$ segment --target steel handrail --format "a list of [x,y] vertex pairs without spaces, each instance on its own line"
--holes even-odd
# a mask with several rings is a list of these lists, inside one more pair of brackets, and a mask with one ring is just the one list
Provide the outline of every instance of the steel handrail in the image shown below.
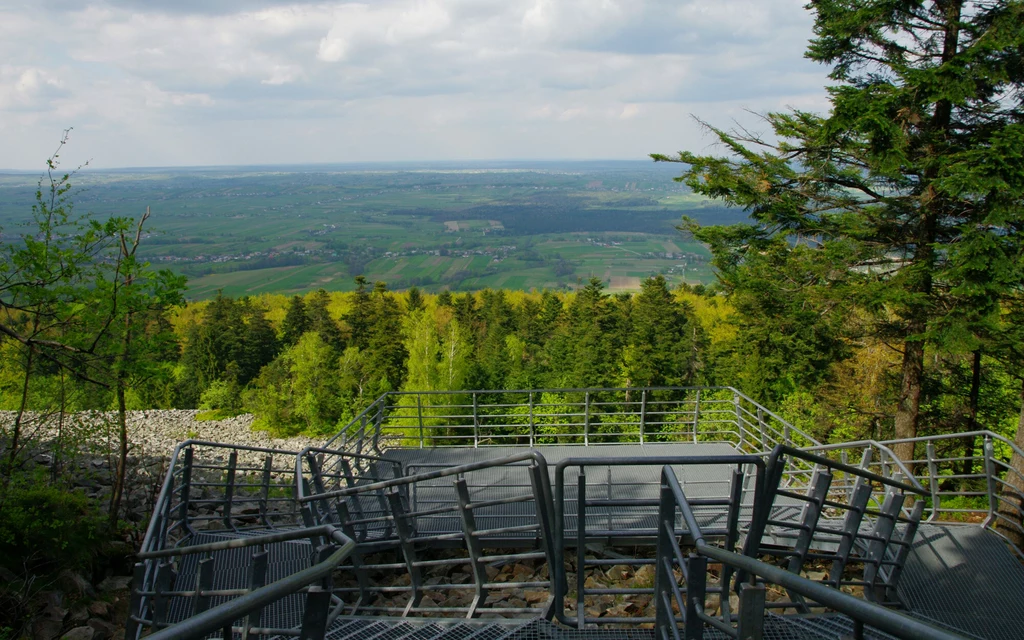
[[750,557],[700,542],[696,544],[697,553],[760,577],[846,615],[855,620],[905,640],[966,640],[964,636],[955,634],[907,615],[855,597],[851,595]]
[[149,640],[193,640],[222,629],[227,625],[303,588],[314,582],[329,577],[336,567],[349,556],[356,546],[356,542],[332,526],[323,525],[305,530],[307,536],[316,532],[328,536],[341,546],[324,560],[317,564],[184,620],[172,626],[158,631],[148,636]]
[[319,525],[312,527],[276,532],[259,536],[253,536],[241,538],[232,538],[217,542],[137,553],[138,558],[143,560],[160,558],[175,557],[263,545],[300,539],[308,539],[315,536],[331,537],[337,530],[333,525]]
[[[318,500],[346,496],[371,491],[381,490],[464,473],[527,460],[532,460],[546,469],[548,464],[541,453],[533,449],[529,449],[522,453],[491,460],[482,461],[453,467],[448,467],[438,471],[429,472],[370,483],[349,488],[341,489],[306,496],[301,480],[302,474],[302,458],[297,458],[296,464],[298,473],[297,490],[297,500],[300,504]],[[340,451],[338,455],[349,455]]]
[[904,614],[869,602],[746,555],[726,550],[706,542],[687,498],[672,467],[665,464],[662,473],[662,493],[668,492],[681,512],[691,536],[697,553],[737,569],[749,575],[755,575],[820,604],[844,614],[857,621],[896,636],[902,640],[965,640],[963,637]]
[[[626,388],[601,387],[558,389],[394,391],[384,393],[323,444],[323,448],[349,449],[355,433],[359,434],[357,440],[361,443],[369,439],[376,447],[385,421],[381,417],[396,409],[416,409],[420,405],[404,407],[391,400],[404,397],[445,396],[457,395],[473,397],[473,404],[450,404],[443,407],[473,409],[474,424],[447,426],[473,429],[473,446],[479,446],[478,418],[491,416],[477,414],[481,408],[522,406],[526,403],[495,403],[480,405],[475,401],[480,395],[501,396],[530,394],[530,407],[566,406],[571,407],[584,407],[623,404],[604,402],[579,402],[533,403],[532,395],[547,393],[574,394],[599,394],[613,392],[635,392],[641,394],[661,391],[698,392],[698,399],[678,401],[693,405],[691,429],[681,431],[676,435],[691,435],[696,439],[700,427],[699,414],[708,412],[707,405],[716,403],[732,405],[732,409],[720,409],[723,414],[732,414],[732,420],[713,420],[715,424],[731,425],[740,442],[745,442],[744,430],[758,442],[757,435],[744,427],[744,423],[754,425],[741,412],[757,419],[763,427],[767,427],[772,431],[768,445],[800,439],[815,447],[821,442],[731,386],[700,387],[696,386]],[[699,397],[700,392],[726,392],[732,394],[732,399],[704,399],[703,406]],[[629,401],[638,410],[599,415],[632,415],[645,414],[642,401]],[[423,424],[418,424],[419,438],[414,435],[400,435],[400,441],[418,441],[424,446]],[[541,413],[530,415],[531,447],[535,417],[577,415]],[[587,424],[585,420],[584,431],[557,435],[584,437],[586,446]],[[415,420],[418,416],[390,416],[392,420],[404,419]],[[411,424],[398,429],[416,430],[417,424]],[[508,427],[521,426],[517,424],[499,425]],[[746,403],[754,407],[754,411],[741,403]],[[636,435],[630,433],[600,435]],[[643,428],[639,435],[643,442]],[[447,416],[451,418],[470,416]]]
[[985,436],[997,440],[1010,447],[1013,452],[1024,458],[1024,449],[1022,449],[1011,440],[997,433],[987,430],[977,430],[975,431],[963,432],[952,434],[941,434],[911,438],[884,440],[879,442],[887,445],[911,442],[926,442],[942,440],[951,440],[961,438]]
[[[872,446],[887,454],[892,464],[896,466],[904,477],[917,489],[922,493],[927,493],[927,491],[905,464],[891,449],[881,442],[873,440],[862,440],[846,443],[840,443],[820,445],[809,447],[802,447],[796,450],[804,452],[837,450]],[[845,471],[852,472],[848,469],[854,469],[860,471],[866,471],[859,467],[855,467],[844,463],[829,460],[827,464],[834,465]],[[885,477],[877,474],[879,478]],[[890,483],[895,482],[890,479]]]
[[[247,445],[237,445],[190,439],[176,445],[172,453],[161,491],[155,503],[153,514],[165,514],[165,507],[171,499],[171,487],[181,451],[189,447],[199,446],[260,452],[292,457],[296,453],[292,451]],[[150,548],[158,538],[157,525],[163,521],[161,517],[152,517],[148,525],[146,533],[140,546],[141,550],[155,550]]]

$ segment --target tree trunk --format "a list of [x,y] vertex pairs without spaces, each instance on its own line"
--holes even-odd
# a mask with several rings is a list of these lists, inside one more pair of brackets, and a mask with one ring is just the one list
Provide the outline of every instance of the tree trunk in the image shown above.
[[[116,364],[116,393],[118,408],[119,451],[110,502],[109,519],[110,530],[115,532],[125,484],[128,443],[127,436],[125,387],[127,382],[126,370],[130,360],[131,354],[130,350],[132,341],[132,314],[128,313],[125,317],[124,324],[124,335],[122,339],[122,351]],[[131,285],[130,278],[125,284]]]
[[[900,396],[895,417],[895,439],[915,438],[917,435],[924,360],[924,344],[918,340],[907,340],[904,345],[904,354],[902,368],[902,380]],[[908,470],[915,471],[910,466],[909,461],[914,459],[914,443],[907,442],[894,444],[893,451],[898,457],[908,464]]]
[[24,421],[24,415],[27,410],[30,384],[30,379],[32,374],[34,347],[30,345],[26,357],[25,370],[18,411],[17,411],[10,440],[7,464],[2,475],[5,479],[4,484],[5,488],[12,475],[17,461]]
[[[1024,456],[1014,453],[1010,462],[1010,467],[1005,476],[1006,483],[1003,487],[999,509],[1000,514],[1024,529]],[[996,528],[1019,548],[1024,548],[1024,532],[998,519]],[[1024,450],[1024,379],[1022,379],[1021,396],[1021,407],[1018,425],[1014,441],[1018,448]]]
[[110,531],[116,530],[126,478],[127,444],[126,405],[124,386],[119,380],[116,391],[118,407],[119,448],[117,462],[115,469],[114,480],[110,501],[109,518]]
[[[974,431],[978,430],[977,418],[979,406],[982,352],[980,348],[973,352],[971,388],[969,394],[969,401],[967,431]],[[964,450],[963,455],[964,459],[959,470],[959,475],[968,476],[974,473],[974,463],[973,459],[976,446],[976,437],[964,438],[962,443]],[[969,479],[963,478],[960,483],[962,490],[968,490]]]

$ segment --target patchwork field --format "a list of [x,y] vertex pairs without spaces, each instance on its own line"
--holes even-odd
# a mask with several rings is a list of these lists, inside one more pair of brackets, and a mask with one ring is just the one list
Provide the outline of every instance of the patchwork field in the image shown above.
[[[202,300],[220,291],[235,296],[274,292],[289,294],[317,289],[351,290],[356,274],[400,290],[415,285],[430,291],[499,287],[516,289],[573,288],[595,276],[616,292],[638,289],[643,278],[661,272],[672,282],[708,282],[712,278],[706,249],[681,235],[675,228],[682,214],[707,223],[741,221],[746,215],[711,204],[672,180],[673,168],[641,162],[483,165],[471,168],[392,166],[365,166],[196,169],[80,173],[73,196],[77,211],[91,211],[96,217],[137,216],[148,207],[153,211],[139,252],[156,266],[189,276],[189,297]],[[0,174],[0,228],[11,235],[29,218],[37,176]]]

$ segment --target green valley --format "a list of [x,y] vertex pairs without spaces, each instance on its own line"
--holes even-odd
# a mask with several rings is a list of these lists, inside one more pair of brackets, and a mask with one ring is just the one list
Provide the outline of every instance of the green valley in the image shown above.
[[[129,170],[82,170],[75,178],[78,208],[104,218],[112,215],[137,216],[149,206],[153,214],[140,253],[156,267],[167,267],[189,278],[188,297],[204,300],[219,291],[235,296],[273,292],[298,293],[319,289],[351,291],[356,274],[387,282],[393,290],[416,286],[427,291],[493,289],[573,289],[595,276],[611,291],[637,291],[643,278],[662,273],[671,284],[711,282],[710,255],[700,243],[685,240],[675,228],[683,214],[712,225],[746,220],[746,214],[714,204],[671,180],[672,171],[663,166],[639,162],[483,163],[462,166],[365,165]],[[12,235],[30,210],[36,175],[0,175],[0,226]]]

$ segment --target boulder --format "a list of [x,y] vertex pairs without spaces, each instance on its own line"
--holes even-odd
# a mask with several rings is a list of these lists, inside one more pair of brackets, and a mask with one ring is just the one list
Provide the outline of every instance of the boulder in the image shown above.
[[88,621],[87,626],[91,627],[94,631],[93,640],[111,640],[115,635],[117,631],[116,627],[109,622],[98,618],[93,618]]
[[59,576],[59,586],[66,592],[72,594],[77,598],[94,598],[97,594],[95,589],[91,583],[80,574],[69,570],[64,570]]
[[98,589],[102,592],[120,591],[129,589],[132,582],[132,576],[109,576],[102,581],[97,585]]
[[61,630],[63,629],[63,622],[44,617],[37,617],[30,625],[33,638],[37,640],[53,640],[60,637]]
[[94,640],[95,636],[95,631],[92,627],[86,626],[83,626],[72,629],[60,637],[60,640]]
[[110,617],[111,608],[109,603],[102,601],[94,601],[88,605],[88,612],[94,617],[109,619]]

